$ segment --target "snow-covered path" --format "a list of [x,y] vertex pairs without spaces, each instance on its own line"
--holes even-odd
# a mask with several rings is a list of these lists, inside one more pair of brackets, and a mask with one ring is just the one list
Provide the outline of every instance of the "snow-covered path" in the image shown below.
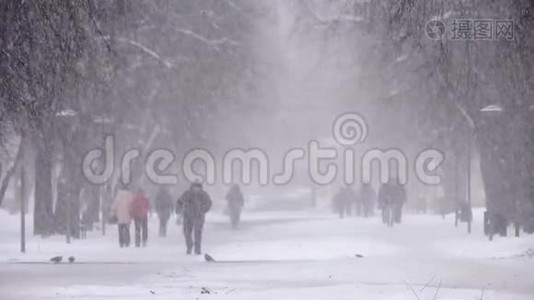
[[[526,254],[529,249],[534,249],[534,238],[530,236],[519,238],[499,238],[490,243],[481,235],[479,226],[474,226],[474,235],[467,235],[464,228],[454,228],[451,220],[433,216],[406,216],[404,224],[390,229],[381,225],[378,219],[338,219],[329,215],[299,213],[295,214],[263,214],[247,215],[241,230],[232,231],[221,216],[212,216],[206,228],[206,249],[219,263],[205,263],[201,257],[183,255],[182,237],[177,226],[172,226],[168,239],[151,238],[149,247],[140,249],[119,249],[115,241],[115,231],[104,238],[95,233],[86,240],[76,242],[68,247],[59,239],[42,240],[32,239],[29,245],[29,253],[23,256],[9,251],[9,242],[0,246],[0,259],[6,263],[0,264],[0,299],[7,299],[268,299],[481,299],[531,299],[534,295],[534,260]],[[55,254],[75,255],[80,263],[55,265],[42,263]],[[38,264],[26,264],[21,262],[41,262]]]

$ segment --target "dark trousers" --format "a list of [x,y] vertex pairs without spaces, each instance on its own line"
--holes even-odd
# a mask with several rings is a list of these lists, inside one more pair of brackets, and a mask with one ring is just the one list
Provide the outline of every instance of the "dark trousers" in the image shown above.
[[161,237],[165,237],[167,232],[167,226],[170,216],[164,215],[160,215],[159,220],[160,221],[159,228],[159,236]]
[[362,202],[363,216],[366,218],[374,215],[374,203],[372,200],[368,199],[367,199]]
[[343,206],[339,206],[337,209],[339,217],[342,218],[344,218],[345,212],[345,210]]
[[345,203],[341,203],[337,208],[338,213],[340,218],[344,218],[345,214],[347,216],[350,216],[352,212],[352,209],[351,204]]
[[357,200],[355,204],[356,208],[356,216],[362,216],[364,215],[364,211],[363,204],[361,200]]
[[118,224],[119,237],[119,241],[120,247],[128,247],[130,243],[130,233],[129,224]]
[[230,207],[229,212],[231,224],[233,228],[237,228],[240,221],[241,208],[234,208]]
[[393,209],[394,217],[394,222],[400,224],[402,220],[402,210],[403,204],[395,204]]
[[381,206],[382,214],[382,219],[383,223],[387,225],[388,227],[392,227],[394,223],[394,206],[391,204],[384,204]]
[[141,243],[141,237],[143,246],[146,246],[147,238],[148,236],[147,219],[140,218],[136,218],[134,219],[135,225],[135,243],[136,247],[140,247]]
[[348,202],[350,203],[346,203],[345,206],[345,213],[347,216],[351,216],[352,212],[352,203]]
[[201,253],[202,234],[204,222],[204,218],[194,219],[184,219],[183,226],[183,231],[185,238],[187,250],[187,253],[190,254],[194,246],[196,255]]

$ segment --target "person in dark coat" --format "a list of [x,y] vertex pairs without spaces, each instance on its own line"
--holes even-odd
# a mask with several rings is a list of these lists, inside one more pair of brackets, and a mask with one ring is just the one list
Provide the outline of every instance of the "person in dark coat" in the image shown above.
[[390,179],[388,182],[381,185],[378,196],[378,200],[379,206],[382,211],[382,216],[383,222],[389,226],[393,226],[393,223],[401,223],[402,215],[402,208],[406,200],[406,190],[404,185],[399,183],[396,179]]
[[362,204],[362,211],[363,215],[365,218],[369,217],[373,215],[374,206],[376,194],[373,188],[370,183],[363,183],[361,187],[360,188],[358,197],[360,200]]
[[228,203],[228,211],[230,218],[231,224],[234,229],[236,229],[240,220],[241,211],[244,204],[244,198],[240,189],[239,185],[233,184],[226,196],[226,199]]
[[357,196],[354,190],[349,186],[340,189],[338,193],[334,197],[334,206],[339,215],[340,218],[344,218],[345,215],[351,216],[351,208],[355,201]]
[[132,205],[132,209],[131,214],[134,220],[135,230],[135,243],[136,247],[140,247],[142,243],[143,247],[145,247],[147,242],[148,234],[148,220],[149,202],[143,190],[139,189],[135,195]]
[[353,190],[351,189],[354,195],[353,198],[353,202],[355,206],[356,212],[355,212],[357,217],[360,217],[364,215],[364,211],[363,198],[357,193]]
[[382,219],[383,223],[389,226],[393,226],[393,194],[392,183],[393,182],[389,181],[381,184],[378,194],[378,206],[382,213]]
[[393,196],[393,218],[395,223],[401,223],[402,221],[402,210],[403,206],[406,201],[406,190],[405,185],[398,182],[399,181],[394,181],[393,184],[392,192]]
[[191,254],[194,245],[195,254],[201,254],[202,232],[205,218],[205,214],[209,211],[212,205],[212,202],[209,196],[203,189],[201,183],[196,182],[191,185],[189,190],[185,191],[177,201],[176,210],[177,214],[181,214],[183,219],[183,231],[185,238],[187,250],[186,253]]
[[345,207],[343,202],[344,200],[343,199],[342,190],[339,190],[334,196],[332,200],[332,204],[334,212],[336,212],[339,216],[339,218],[344,218],[344,213]]
[[167,230],[167,225],[171,215],[173,208],[172,198],[167,188],[163,186],[159,191],[156,197],[155,206],[156,212],[158,216],[159,220],[159,237],[165,237]]

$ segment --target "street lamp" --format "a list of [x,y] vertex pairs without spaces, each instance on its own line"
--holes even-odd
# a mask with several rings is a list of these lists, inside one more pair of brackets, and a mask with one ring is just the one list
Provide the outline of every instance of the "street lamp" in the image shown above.
[[[466,119],[471,129],[471,135],[468,136],[467,147],[468,145],[467,154],[467,180],[466,187],[467,207],[468,211],[463,211],[464,214],[469,214],[465,217],[467,217],[468,233],[471,233],[472,214],[471,179],[472,145],[472,142],[474,138],[475,130],[475,123],[473,119],[462,107],[458,106],[459,110]],[[492,104],[484,107],[479,110],[482,113],[489,113],[502,112],[503,110],[502,106]],[[465,210],[466,208],[462,209]]]
[[[485,106],[480,109],[480,112],[486,114],[486,115],[490,114],[501,113],[505,110],[499,105],[492,104]],[[488,211],[487,210],[484,214],[484,233],[488,235],[489,235],[490,239],[491,240],[493,236],[493,229],[491,229],[491,217]]]
[[[67,206],[65,210],[66,214],[65,218],[66,226],[66,243],[69,244],[71,243],[71,209],[72,211],[71,203],[72,199],[70,199],[70,193],[68,193],[67,199],[64,199],[66,206]],[[56,117],[66,120],[67,123],[71,121],[69,120],[78,116],[77,112],[71,109],[65,109],[56,113]],[[66,134],[67,139],[72,139],[72,134],[70,130]],[[65,141],[63,147],[63,151],[65,151]],[[64,194],[60,196],[65,196]]]
[[458,223],[458,215],[463,222],[467,222],[467,228],[469,235],[471,232],[472,214],[471,191],[471,155],[472,141],[474,137],[475,131],[475,124],[473,119],[467,112],[463,107],[458,105],[457,107],[466,120],[471,130],[470,134],[467,135],[467,172],[466,193],[467,203],[462,203],[460,208],[456,207],[456,217],[455,219]]
[[[105,185],[101,186],[99,193],[100,203],[101,225],[101,231],[102,235],[106,236],[106,224],[109,219],[109,207],[111,204],[111,198],[113,193],[110,183],[106,183]],[[95,116],[92,120],[95,124],[100,125],[105,130],[113,125],[113,121],[111,118],[99,116]]]

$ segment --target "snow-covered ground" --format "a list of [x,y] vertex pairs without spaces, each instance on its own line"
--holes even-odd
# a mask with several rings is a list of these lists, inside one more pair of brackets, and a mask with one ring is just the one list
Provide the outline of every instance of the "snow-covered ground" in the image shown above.
[[[201,256],[185,256],[180,226],[171,223],[168,238],[160,238],[151,234],[147,248],[120,249],[116,240],[116,227],[109,227],[106,237],[97,232],[89,232],[87,240],[77,240],[67,246],[64,236],[45,239],[29,237],[26,254],[18,253],[18,218],[0,212],[2,242],[0,246],[0,299],[272,299],[486,299],[534,299],[534,258],[528,255],[534,248],[534,236],[497,238],[491,243],[481,233],[480,212],[477,213],[472,235],[467,234],[464,226],[454,228],[451,215],[444,220],[440,217],[407,215],[402,225],[391,228],[384,227],[377,218],[367,219],[348,218],[341,220],[332,215],[313,212],[289,213],[256,213],[245,214],[241,230],[231,230],[223,216],[210,214],[205,231],[205,251],[219,261],[207,264]],[[76,256],[76,263],[51,264],[48,260],[55,255]],[[157,220],[151,218],[150,233],[155,233]]]

